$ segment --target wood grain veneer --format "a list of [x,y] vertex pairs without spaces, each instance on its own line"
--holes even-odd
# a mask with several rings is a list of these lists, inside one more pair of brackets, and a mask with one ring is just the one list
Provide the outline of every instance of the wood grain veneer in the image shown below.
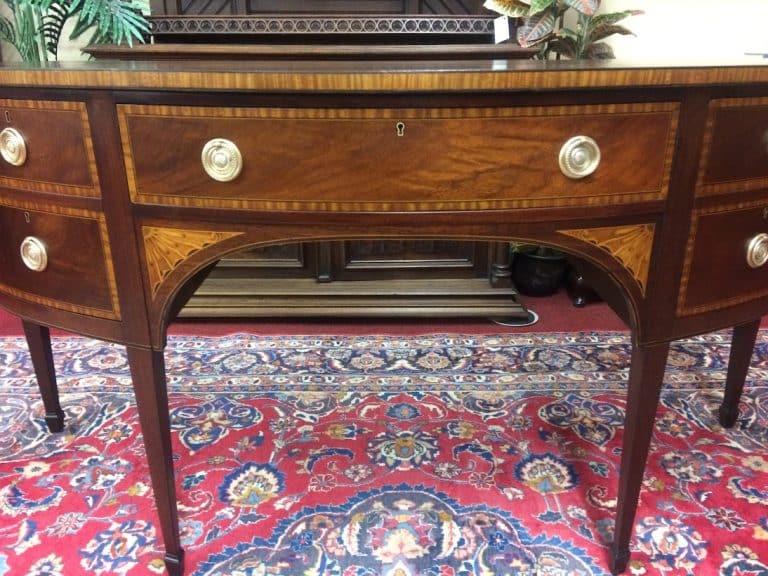
[[0,186],[67,195],[90,197],[98,197],[100,192],[90,131],[85,105],[81,102],[22,100],[0,99],[0,130],[6,126],[15,128],[24,136],[28,150],[26,162],[21,166],[13,166],[0,159]]
[[736,193],[768,187],[768,98],[733,98],[713,100],[710,105],[697,187],[697,195],[706,196],[728,193]]
[[678,316],[688,316],[719,310],[768,296],[768,267],[750,268],[746,262],[747,245],[750,239],[757,234],[768,231],[768,221],[767,217],[768,197],[763,199],[702,207],[695,210],[692,219],[690,236],[687,245],[677,309]]
[[[3,242],[0,246],[0,269],[4,270],[0,282],[0,290],[11,296],[46,306],[95,317],[116,320],[120,318],[120,305],[117,295],[112,256],[103,214],[93,211],[27,201],[10,200],[0,195],[0,229],[4,230]],[[48,267],[42,272],[31,271],[24,266],[19,253],[21,242],[27,236],[38,237],[48,248]]]
[[26,68],[10,65],[0,67],[0,85],[89,89],[98,88],[140,90],[197,90],[286,92],[466,92],[632,88],[649,87],[736,85],[768,84],[768,68],[759,65],[717,66],[626,66],[619,62],[603,61],[580,64],[572,62],[496,61],[483,60],[476,62],[382,62],[373,67],[367,61],[345,62],[308,61],[304,62],[134,62],[119,64],[106,62],[49,64],[45,69]]
[[[483,210],[569,206],[597,206],[664,199],[666,195],[676,131],[676,103],[510,108],[344,109],[227,108],[120,105],[118,111],[133,202],[176,206],[287,211],[304,210],[377,212],[443,210]],[[599,143],[603,160],[595,175],[576,182],[563,176],[557,160],[560,148],[572,135],[588,135]],[[217,136],[235,142],[243,156],[243,171],[233,182],[215,182],[202,171],[199,154],[207,141]],[[396,130],[399,123],[404,129],[401,137]]]

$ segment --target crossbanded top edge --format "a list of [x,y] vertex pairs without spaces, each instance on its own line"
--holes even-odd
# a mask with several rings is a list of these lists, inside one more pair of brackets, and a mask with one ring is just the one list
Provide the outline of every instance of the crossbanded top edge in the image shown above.
[[768,83],[768,66],[749,63],[742,65],[629,65],[616,61],[600,62],[493,60],[471,61],[403,61],[399,62],[361,61],[124,61],[67,62],[51,63],[39,67],[9,64],[0,66],[0,86],[175,90],[341,92],[351,91],[370,92],[500,91],[689,86],[752,84]]

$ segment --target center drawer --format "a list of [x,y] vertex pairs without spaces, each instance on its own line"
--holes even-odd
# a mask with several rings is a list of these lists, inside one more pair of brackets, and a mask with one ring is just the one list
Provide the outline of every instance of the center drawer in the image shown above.
[[[671,103],[553,107],[449,109],[305,109],[184,107],[119,105],[119,118],[131,194],[133,202],[190,207],[338,211],[465,210],[568,206],[596,206],[663,199],[666,195],[677,122],[678,104]],[[575,136],[587,136],[599,150],[599,165],[593,174],[577,179],[564,175],[560,160],[564,145]],[[223,182],[211,178],[204,169],[203,158],[207,143],[225,140],[234,148],[216,148],[208,160],[226,170],[239,160],[242,166],[234,180]]]

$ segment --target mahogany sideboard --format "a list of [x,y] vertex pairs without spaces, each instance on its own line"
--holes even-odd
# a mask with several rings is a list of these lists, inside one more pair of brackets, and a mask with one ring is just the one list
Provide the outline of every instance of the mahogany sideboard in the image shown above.
[[768,67],[623,67],[618,63],[539,62],[483,59],[464,62],[205,62],[83,63],[36,68],[0,67],[0,305],[22,318],[51,431],[63,428],[47,327],[51,326],[126,345],[170,574],[183,573],[183,555],[179,536],[163,353],[169,321],[219,258],[247,247],[298,241],[386,238],[518,240],[554,246],[589,263],[600,275],[604,290],[631,327],[633,341],[614,540],[606,561],[615,574],[627,568],[635,513],[670,340],[735,326],[720,423],[732,426],[761,317],[768,309],[768,134]]

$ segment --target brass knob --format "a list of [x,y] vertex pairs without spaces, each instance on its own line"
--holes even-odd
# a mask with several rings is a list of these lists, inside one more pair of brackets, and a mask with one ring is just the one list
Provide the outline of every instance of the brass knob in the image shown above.
[[31,270],[41,272],[45,270],[48,263],[47,250],[45,244],[39,239],[35,237],[29,236],[22,241],[20,248],[21,257],[24,264]]
[[234,180],[241,172],[243,165],[242,156],[237,146],[231,141],[221,138],[216,138],[207,142],[203,148],[201,157],[204,170],[212,179],[222,182],[228,182]]
[[22,134],[17,130],[13,128],[5,128],[0,133],[0,154],[5,161],[14,166],[21,166],[26,162],[27,154],[26,143]]
[[600,149],[596,141],[589,137],[585,136],[575,136],[564,143],[560,150],[559,161],[560,168],[563,174],[568,178],[577,179],[585,178],[595,172],[600,163],[601,157]]
[[760,233],[749,240],[747,247],[747,264],[752,268],[757,268],[763,266],[768,260],[768,234],[764,233]]

